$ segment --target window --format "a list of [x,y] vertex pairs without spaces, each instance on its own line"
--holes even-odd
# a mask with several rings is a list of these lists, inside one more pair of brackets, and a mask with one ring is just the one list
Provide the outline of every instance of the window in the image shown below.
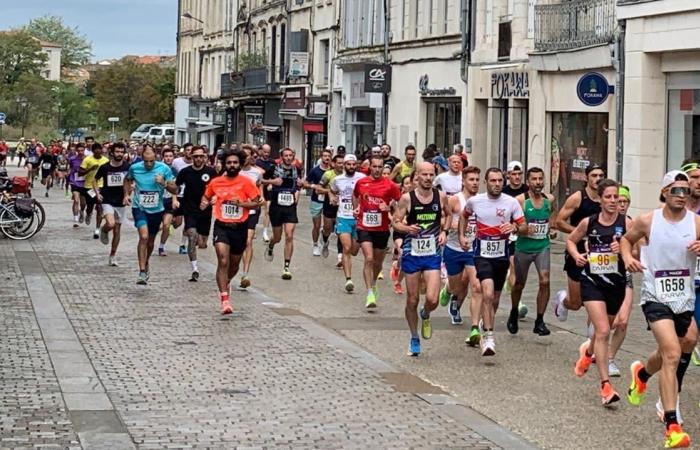
[[499,23],[498,46],[498,60],[507,60],[510,58],[511,46],[511,22],[509,21]]
[[442,31],[443,35],[448,33],[449,13],[449,0],[443,0],[443,24]]
[[270,78],[273,83],[276,79],[276,72],[277,50],[277,27],[273,24],[271,31],[271,35],[270,56],[271,60],[270,65],[271,71]]
[[280,64],[280,82],[286,81],[286,66],[285,68],[286,60],[286,24],[280,24],[280,48],[279,50],[280,54],[279,58]]
[[683,160],[689,158],[700,159],[700,89],[669,89],[668,94],[667,159],[667,168],[677,168],[681,166]]
[[257,53],[257,32],[253,32],[252,35],[252,49],[253,49],[252,53]]
[[267,35],[266,30],[264,27],[261,31],[261,43],[260,47],[261,51],[260,53],[264,55],[266,54],[267,42]]
[[321,52],[322,56],[320,61],[322,66],[321,77],[324,85],[328,85],[329,81],[330,63],[330,57],[329,40],[325,39],[320,41]]
[[447,157],[451,154],[454,144],[460,143],[461,109],[461,104],[459,101],[442,103],[432,102],[428,103],[427,122],[427,131],[426,135],[428,144],[433,143],[437,145],[439,151]]
[[414,30],[413,34],[414,38],[418,38],[419,34],[419,20],[420,14],[419,7],[420,9],[419,0],[411,0],[414,2],[413,9],[413,16]]

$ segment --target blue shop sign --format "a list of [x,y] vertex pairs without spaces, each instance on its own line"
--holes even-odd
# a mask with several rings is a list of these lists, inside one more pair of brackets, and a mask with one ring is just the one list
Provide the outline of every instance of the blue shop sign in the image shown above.
[[614,93],[614,86],[609,85],[607,79],[599,73],[595,72],[589,72],[582,76],[577,85],[577,94],[582,103],[589,106],[598,106],[604,103],[610,94]]

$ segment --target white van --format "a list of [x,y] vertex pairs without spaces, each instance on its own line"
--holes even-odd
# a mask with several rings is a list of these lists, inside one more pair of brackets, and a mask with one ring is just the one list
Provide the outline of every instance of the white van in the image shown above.
[[170,124],[164,124],[151,127],[146,138],[150,142],[157,144],[167,141],[174,142],[174,125]]
[[147,137],[150,130],[156,124],[141,124],[131,133],[130,137],[131,141],[141,141]]

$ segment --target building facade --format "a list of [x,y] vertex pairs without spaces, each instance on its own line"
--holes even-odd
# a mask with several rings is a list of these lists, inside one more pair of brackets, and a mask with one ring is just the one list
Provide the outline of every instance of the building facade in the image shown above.
[[62,49],[60,45],[54,44],[49,42],[41,41],[41,49],[47,56],[47,60],[45,65],[41,72],[41,76],[47,80],[52,81],[60,81],[61,75],[61,53]]

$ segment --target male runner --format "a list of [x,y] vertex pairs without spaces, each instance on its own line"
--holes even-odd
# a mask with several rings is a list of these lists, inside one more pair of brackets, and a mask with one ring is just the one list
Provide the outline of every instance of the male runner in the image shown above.
[[363,276],[367,290],[366,308],[376,308],[378,293],[376,286],[376,280],[382,268],[390,234],[390,225],[389,212],[392,204],[400,199],[401,195],[399,187],[387,178],[383,177],[384,158],[380,155],[370,157],[370,176],[359,179],[355,184],[353,195],[353,210],[358,210],[357,221],[357,240],[361,247],[364,258]]
[[[643,214],[634,221],[633,228],[624,235],[621,242],[621,253],[629,272],[643,273],[643,283],[641,295],[642,310],[659,347],[649,357],[646,364],[636,360],[631,366],[632,380],[628,394],[628,401],[636,407],[643,402],[650,377],[660,371],[659,388],[664,412],[663,417],[666,428],[664,447],[669,448],[690,447],[690,436],[682,430],[678,414],[678,393],[681,389],[677,378],[679,361],[684,346],[693,345],[697,338],[697,326],[693,318],[695,299],[692,282],[697,259],[700,252],[700,218],[685,206],[691,190],[687,175],[680,171],[671,171],[665,175],[662,181],[662,197],[665,203],[662,208]],[[646,239],[647,245],[641,246],[641,259],[635,259],[631,248],[642,239]]]
[[230,303],[230,283],[238,271],[242,255],[246,246],[248,231],[247,221],[250,211],[259,206],[261,198],[259,188],[249,177],[240,176],[241,164],[246,158],[245,154],[238,150],[227,150],[222,153],[224,173],[207,184],[206,189],[201,199],[200,206],[202,210],[210,209],[213,204],[213,215],[215,219],[213,230],[213,237],[214,245],[217,256],[217,266],[216,277],[219,294],[222,315],[231,314],[233,310]]
[[45,151],[38,159],[38,165],[41,171],[41,184],[46,187],[45,197],[49,197],[49,191],[53,184],[53,177],[57,167],[57,157],[53,153],[49,151]]
[[482,349],[482,356],[495,356],[494,320],[500,299],[501,292],[505,283],[508,269],[509,253],[508,239],[511,233],[525,221],[520,204],[511,196],[502,194],[503,182],[503,172],[498,168],[492,167],[486,171],[485,177],[487,192],[470,197],[466,203],[463,216],[460,220],[460,238],[463,248],[468,248],[467,238],[463,233],[467,228],[468,219],[473,215],[476,221],[476,235],[473,245],[477,277],[481,284],[484,305],[482,310],[485,336],[481,341]]
[[394,166],[390,178],[394,181],[400,184],[405,177],[409,176],[411,172],[415,171],[416,164],[415,160],[417,153],[416,148],[412,144],[408,144],[405,149],[405,160],[400,162]]
[[[597,187],[598,182],[606,176],[602,167],[596,164],[590,164],[585,171],[587,180],[586,185],[582,190],[574,193],[569,196],[557,215],[556,228],[564,233],[571,233],[580,222],[585,218],[600,212],[600,205]],[[569,310],[578,310],[582,306],[580,289],[581,267],[577,266],[567,251],[564,255],[564,270],[567,274],[568,290],[562,290],[558,291],[553,306],[554,313],[559,321],[566,321]],[[585,242],[578,242],[579,253],[585,253]]]
[[354,284],[351,279],[352,275],[352,257],[358,254],[359,249],[359,245],[357,241],[357,227],[355,215],[355,209],[353,205],[353,194],[356,183],[361,179],[365,177],[365,175],[357,171],[357,158],[351,154],[346,154],[343,160],[344,173],[333,178],[330,187],[331,202],[338,205],[336,231],[339,241],[342,245],[343,261],[342,265],[345,277],[345,289],[348,294],[354,292]]
[[[263,222],[263,234],[262,239],[267,244],[270,240],[269,234],[270,220],[270,213],[269,215],[271,198],[271,180],[264,177],[262,182],[264,186],[263,192],[265,203],[263,207],[264,211]],[[269,174],[274,168],[276,164],[270,157],[272,150],[270,144],[263,144],[260,149],[258,158],[256,161],[256,165],[262,169],[264,174]]]
[[[690,187],[690,192],[686,204],[686,208],[690,211],[696,214],[700,214],[700,160],[689,159],[682,162],[681,170],[685,172],[689,179]],[[697,325],[700,323],[700,257],[698,263],[695,269],[694,283],[695,289],[695,310],[694,317]],[[700,347],[696,346],[691,353],[691,359],[696,366],[700,366]],[[681,358],[683,361],[683,354]]]
[[[96,214],[95,229],[93,235],[93,239],[99,239],[100,231],[100,226],[102,218],[102,207],[96,204],[96,192],[92,189],[93,183],[99,167],[109,162],[109,158],[103,155],[103,149],[101,144],[97,143],[93,143],[91,148],[92,154],[84,158],[79,169],[79,175],[85,176],[85,188],[87,189],[86,202],[86,212],[85,223],[89,226],[91,219],[92,213],[96,208]],[[102,183],[100,179],[97,186],[102,187]]]
[[325,172],[331,169],[332,152],[328,149],[324,149],[321,153],[321,159],[320,164],[314,167],[308,174],[306,178],[305,187],[311,189],[310,212],[312,219],[312,228],[313,256],[321,256],[321,250],[319,242],[319,238],[321,230],[323,206],[324,197],[319,198],[316,188],[320,182]]
[[263,178],[268,180],[271,187],[269,214],[273,231],[273,235],[266,250],[265,259],[271,262],[274,257],[274,246],[281,241],[283,230],[285,235],[283,280],[291,280],[290,264],[293,253],[293,238],[296,225],[298,223],[297,208],[301,175],[297,167],[294,163],[295,157],[294,151],[288,147],[281,151],[281,162],[269,169]]
[[403,242],[401,266],[405,275],[407,296],[405,314],[411,335],[409,347],[409,355],[418,356],[421,351],[420,339],[417,333],[419,297],[421,281],[425,284],[425,302],[420,311],[421,325],[421,334],[424,339],[430,339],[432,335],[432,327],[430,321],[430,313],[437,308],[440,285],[440,275],[441,257],[438,249],[445,244],[447,232],[444,228],[445,217],[449,214],[446,195],[433,187],[435,172],[434,166],[428,162],[417,164],[415,178],[417,185],[415,190],[401,196],[393,218],[393,226],[395,230],[406,234]]
[[[449,229],[447,240],[443,253],[443,259],[448,277],[446,286],[440,291],[440,302],[444,307],[449,301],[449,313],[453,325],[460,325],[462,321],[460,309],[467,296],[469,287],[472,286],[472,296],[470,305],[471,323],[471,331],[465,342],[471,346],[476,346],[480,341],[481,336],[478,327],[482,306],[481,287],[476,275],[472,245],[476,229],[476,222],[473,216],[463,231],[459,229],[460,218],[465,208],[467,200],[478,193],[480,178],[480,168],[473,166],[469,166],[462,171],[462,191],[448,198],[449,216],[449,224],[444,227]],[[459,236],[465,235],[466,248],[462,247]]]
[[[519,161],[512,161],[508,163],[506,174],[507,182],[503,188],[503,194],[509,195],[515,198],[517,196],[527,192],[528,188],[527,184],[523,183],[523,164]],[[506,287],[507,292],[511,289],[515,282],[514,258],[515,250],[515,243],[519,236],[515,233],[509,237],[509,268]]]
[[185,167],[177,174],[176,181],[177,187],[186,186],[180,203],[184,216],[184,232],[188,239],[188,255],[191,265],[192,273],[189,281],[197,282],[199,278],[197,255],[197,248],[206,249],[207,241],[211,227],[212,208],[200,209],[201,200],[207,185],[217,174],[211,166],[206,165],[208,156],[204,148],[200,146],[194,146],[191,151],[192,165]]
[[[331,203],[330,184],[336,176],[343,174],[344,168],[344,155],[337,154],[333,157],[332,164],[332,168],[326,171],[318,184],[316,191],[319,198],[323,197],[323,222],[322,235],[323,245],[321,251],[322,257],[327,258],[329,254],[329,238],[331,233],[335,228],[338,211],[338,207],[337,203]],[[337,245],[337,268],[342,268],[342,245],[338,238]]]
[[[149,260],[154,248],[156,236],[160,228],[164,209],[163,198],[163,193],[166,189],[173,194],[177,193],[177,186],[171,168],[165,164],[156,160],[156,155],[153,147],[147,144],[142,153],[142,161],[131,165],[126,178],[130,182],[124,183],[124,206],[131,205],[134,223],[139,235],[137,250],[139,269],[137,284],[146,285],[150,277]],[[133,199],[130,197],[133,191]]]
[[[194,144],[187,142],[183,146],[181,155],[173,160],[171,168],[175,177],[183,169],[192,164],[191,152]],[[180,206],[185,187],[183,184],[180,188],[176,196],[170,196],[173,200],[173,206],[172,210],[173,222],[178,226],[182,223],[183,217],[183,212]],[[183,227],[180,247],[179,245],[178,253],[182,255],[187,254],[188,237]]]
[[[260,203],[256,208],[250,209],[247,221],[248,230],[247,237],[247,244],[243,254],[243,269],[241,273],[240,288],[245,289],[250,286],[251,282],[248,274],[252,263],[253,253],[253,243],[256,233],[256,229],[261,213]],[[245,160],[240,174],[245,176],[255,183],[260,192],[259,199],[263,203],[262,179],[263,173],[261,168],[255,165],[255,161],[254,148],[249,145],[243,145],[242,150],[244,154]]]
[[[92,188],[97,194],[97,201],[101,205],[105,222],[100,231],[100,241],[105,245],[109,245],[109,232],[112,231],[112,240],[109,261],[110,266],[118,266],[116,255],[120,240],[121,225],[126,219],[124,196],[124,182],[130,166],[125,160],[125,145],[118,141],[110,149],[110,163],[100,166],[93,182]],[[98,181],[102,181],[102,188],[100,188]]]
[[72,209],[74,220],[73,228],[79,228],[79,223],[83,223],[86,206],[87,189],[85,189],[84,184],[85,179],[84,176],[79,175],[79,170],[84,158],[84,146],[82,143],[78,143],[75,150],[75,154],[69,157],[69,163],[70,167],[69,180],[73,202]]
[[381,147],[381,155],[384,159],[384,166],[389,168],[390,173],[396,165],[400,163],[400,159],[395,156],[391,155],[391,147],[388,143],[384,143]]
[[[161,235],[158,251],[159,256],[167,256],[166,245],[168,239],[170,235],[170,230],[172,224],[174,228],[178,228],[181,223],[182,216],[178,216],[177,220],[173,220],[175,210],[179,209],[179,200],[166,190],[164,193],[164,210]],[[173,163],[175,154],[173,149],[168,147],[163,149],[161,155],[163,163],[170,167],[176,177],[177,175],[173,167]]]
[[449,170],[438,175],[436,177],[433,182],[435,187],[446,193],[447,196],[450,197],[462,191],[462,185],[463,177],[462,170],[463,168],[461,159],[457,155],[453,155],[448,158],[448,164]]
[[550,296],[550,239],[557,235],[550,225],[556,220],[556,212],[554,206],[554,197],[550,194],[544,193],[544,171],[538,167],[531,167],[527,172],[528,191],[515,197],[524,212],[525,222],[518,230],[519,237],[515,244],[514,266],[515,280],[511,293],[511,310],[507,324],[508,331],[512,334],[518,333],[519,307],[523,290],[527,280],[530,266],[533,262],[538,273],[539,285],[537,297],[537,314],[533,332],[541,336],[546,336],[551,333],[544,322],[543,318]]

